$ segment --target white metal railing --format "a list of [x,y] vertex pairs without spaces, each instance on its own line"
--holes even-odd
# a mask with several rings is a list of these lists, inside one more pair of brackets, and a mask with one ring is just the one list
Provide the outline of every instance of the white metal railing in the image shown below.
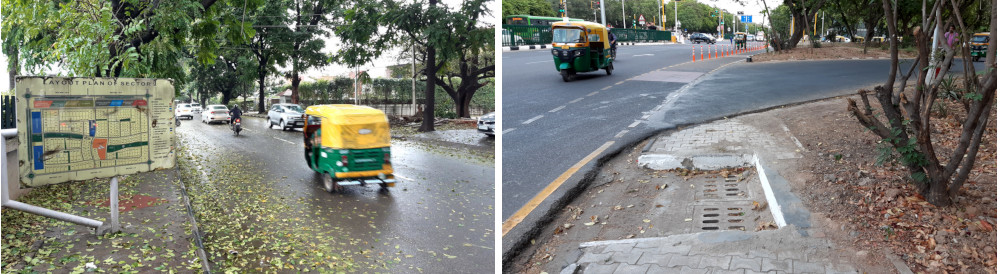
[[109,205],[111,213],[110,223],[105,223],[100,221],[32,205],[16,201],[10,199],[8,179],[8,171],[6,138],[17,136],[17,128],[0,130],[3,139],[0,143],[0,149],[4,154],[0,160],[2,164],[2,191],[0,194],[0,206],[9,208],[64,221],[95,228],[98,236],[110,232],[116,232],[120,231],[120,227],[118,215],[118,180],[117,176],[111,178],[110,197],[110,201]]

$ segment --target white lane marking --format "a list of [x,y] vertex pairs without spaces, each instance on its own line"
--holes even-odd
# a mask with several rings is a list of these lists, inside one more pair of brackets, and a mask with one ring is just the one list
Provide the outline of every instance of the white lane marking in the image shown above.
[[501,132],[501,134],[506,134],[516,129],[517,128],[508,128],[510,129],[506,129]]
[[626,134],[629,130],[622,130],[622,131],[615,135],[614,138],[619,138]]
[[281,138],[275,137],[272,136],[272,138],[286,142],[290,144],[293,144],[294,146],[295,143]]
[[540,63],[547,62],[551,62],[551,60],[545,60],[547,61],[543,61],[529,62],[524,64],[531,64]]
[[640,118],[643,120],[645,120],[649,118],[651,114],[647,114],[643,116]]
[[628,126],[628,128],[633,128],[640,124],[642,122],[637,120],[638,121],[636,121]]
[[626,81],[621,81],[619,82],[618,82],[614,85],[619,85],[624,83]]
[[654,56],[654,54],[641,54],[637,55],[633,55],[633,57],[644,56]]
[[599,92],[596,91],[591,93],[590,93],[585,96],[589,96],[587,97],[594,95],[595,95]]
[[579,98],[578,98],[569,102],[568,104],[572,104],[580,101],[584,99],[583,97]]
[[404,179],[402,180],[414,181],[413,179],[398,175],[394,175],[396,174],[392,175],[397,178]]
[[526,121],[522,122],[522,124],[529,124],[545,116],[541,115],[538,115],[538,116],[532,118]]
[[565,105],[561,106],[560,106],[549,111],[551,113],[557,112],[558,111],[566,107]]
[[601,89],[602,90],[607,90],[611,88],[613,86],[608,86]]

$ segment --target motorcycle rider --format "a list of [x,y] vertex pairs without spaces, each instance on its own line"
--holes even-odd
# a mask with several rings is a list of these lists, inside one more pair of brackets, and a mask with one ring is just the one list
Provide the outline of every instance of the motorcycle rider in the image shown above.
[[240,109],[238,105],[234,104],[234,106],[229,110],[230,120],[230,124],[232,128],[233,123],[235,120],[240,118],[242,114],[242,110]]

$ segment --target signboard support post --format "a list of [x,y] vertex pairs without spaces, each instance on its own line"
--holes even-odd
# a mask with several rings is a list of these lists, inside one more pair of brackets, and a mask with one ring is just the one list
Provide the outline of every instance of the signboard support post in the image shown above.
[[[62,212],[27,204],[9,199],[9,189],[6,150],[6,138],[9,137],[17,136],[17,129],[3,129],[1,134],[4,140],[0,144],[0,149],[5,153],[2,157],[2,175],[2,200],[2,206],[11,209],[19,210],[29,213],[90,227],[97,229],[98,235],[102,235],[106,232],[101,229],[103,222]],[[112,191],[117,195],[117,180],[114,180]],[[117,206],[115,206],[114,215],[117,215]],[[117,217],[113,219],[117,224]]]

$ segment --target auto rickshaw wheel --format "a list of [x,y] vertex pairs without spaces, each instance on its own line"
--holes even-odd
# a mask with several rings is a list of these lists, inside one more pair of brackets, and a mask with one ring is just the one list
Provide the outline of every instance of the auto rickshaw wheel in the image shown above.
[[561,71],[561,75],[564,82],[570,82],[572,79],[572,75],[571,75],[569,70],[567,69],[565,69]]
[[979,61],[981,57],[979,56],[975,56],[974,58],[973,56],[973,61],[976,62],[978,62]]
[[614,69],[613,67],[613,63],[609,63],[607,67],[605,68],[607,75],[612,75],[612,70]]
[[327,192],[331,193],[335,193],[338,190],[339,186],[338,186],[336,181],[333,177],[333,175],[328,174],[324,174],[323,178],[323,182],[324,188]]

